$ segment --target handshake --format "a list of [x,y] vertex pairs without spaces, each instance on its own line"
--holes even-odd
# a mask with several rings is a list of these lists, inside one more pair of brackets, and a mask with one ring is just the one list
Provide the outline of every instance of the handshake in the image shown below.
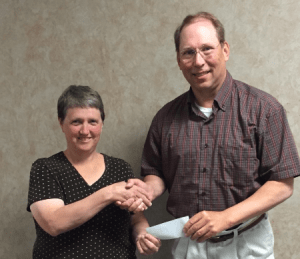
[[131,212],[135,213],[143,211],[147,209],[152,205],[151,201],[153,200],[153,191],[151,187],[141,180],[139,179],[129,179],[127,183],[125,183],[125,184],[122,195],[121,199],[116,201],[115,205],[119,206],[121,209],[125,209]]

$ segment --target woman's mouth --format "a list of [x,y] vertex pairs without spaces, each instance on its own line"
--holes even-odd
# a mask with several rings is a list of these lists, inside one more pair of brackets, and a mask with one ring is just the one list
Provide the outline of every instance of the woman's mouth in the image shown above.
[[90,137],[78,137],[78,141],[79,140],[83,142],[87,142],[92,138]]

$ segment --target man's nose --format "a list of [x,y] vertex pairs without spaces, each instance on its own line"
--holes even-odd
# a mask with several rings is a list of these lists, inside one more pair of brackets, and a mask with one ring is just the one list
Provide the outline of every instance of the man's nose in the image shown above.
[[194,65],[197,66],[203,66],[205,62],[205,61],[200,52],[197,51],[194,57]]

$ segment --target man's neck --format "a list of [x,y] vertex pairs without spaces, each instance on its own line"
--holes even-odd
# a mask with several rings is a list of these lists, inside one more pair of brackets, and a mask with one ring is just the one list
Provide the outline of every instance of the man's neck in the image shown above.
[[222,86],[224,82],[226,77],[226,72],[224,78],[224,79],[220,81],[220,83],[215,88],[211,87],[211,88],[194,89],[192,88],[194,95],[199,106],[206,108],[212,108],[214,101],[214,100]]
[[202,107],[207,108],[212,108],[215,96],[216,96],[216,94],[208,93],[205,91],[200,91],[202,92],[196,91],[198,92],[194,91],[193,92],[196,99],[197,104]]

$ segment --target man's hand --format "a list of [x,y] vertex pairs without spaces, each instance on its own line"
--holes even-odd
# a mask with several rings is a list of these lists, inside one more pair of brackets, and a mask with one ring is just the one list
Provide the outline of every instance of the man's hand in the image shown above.
[[144,194],[146,194],[148,199],[145,201],[142,199],[137,199],[131,198],[124,202],[118,201],[115,204],[119,206],[120,208],[125,209],[126,209],[135,213],[138,212],[146,210],[146,209],[152,205],[151,201],[153,200],[153,192],[149,186],[144,182],[138,179],[129,179],[125,187],[126,189],[137,188],[142,189]]
[[161,241],[153,236],[149,234],[140,234],[142,235],[138,235],[136,242],[137,247],[139,251],[142,255],[151,255],[157,252],[158,252],[159,249],[161,245]]
[[137,206],[141,206],[141,202],[147,206],[151,206],[150,196],[148,194],[145,190],[137,185],[133,185],[128,188],[127,185],[129,184],[125,182],[118,182],[109,186],[113,195],[113,198],[116,205],[118,205],[117,202],[120,201],[120,202],[135,201],[140,205]]
[[126,189],[130,189],[131,188],[135,185],[143,189],[144,189],[144,191],[149,195],[147,195],[150,199],[152,202],[153,198],[153,191],[149,185],[143,181],[139,179],[129,179],[127,182]]
[[197,240],[197,242],[202,242],[216,235],[226,229],[230,228],[227,218],[226,213],[223,211],[219,212],[211,211],[202,211],[193,216],[185,225],[183,230],[186,235],[186,237],[191,237],[192,240]]

